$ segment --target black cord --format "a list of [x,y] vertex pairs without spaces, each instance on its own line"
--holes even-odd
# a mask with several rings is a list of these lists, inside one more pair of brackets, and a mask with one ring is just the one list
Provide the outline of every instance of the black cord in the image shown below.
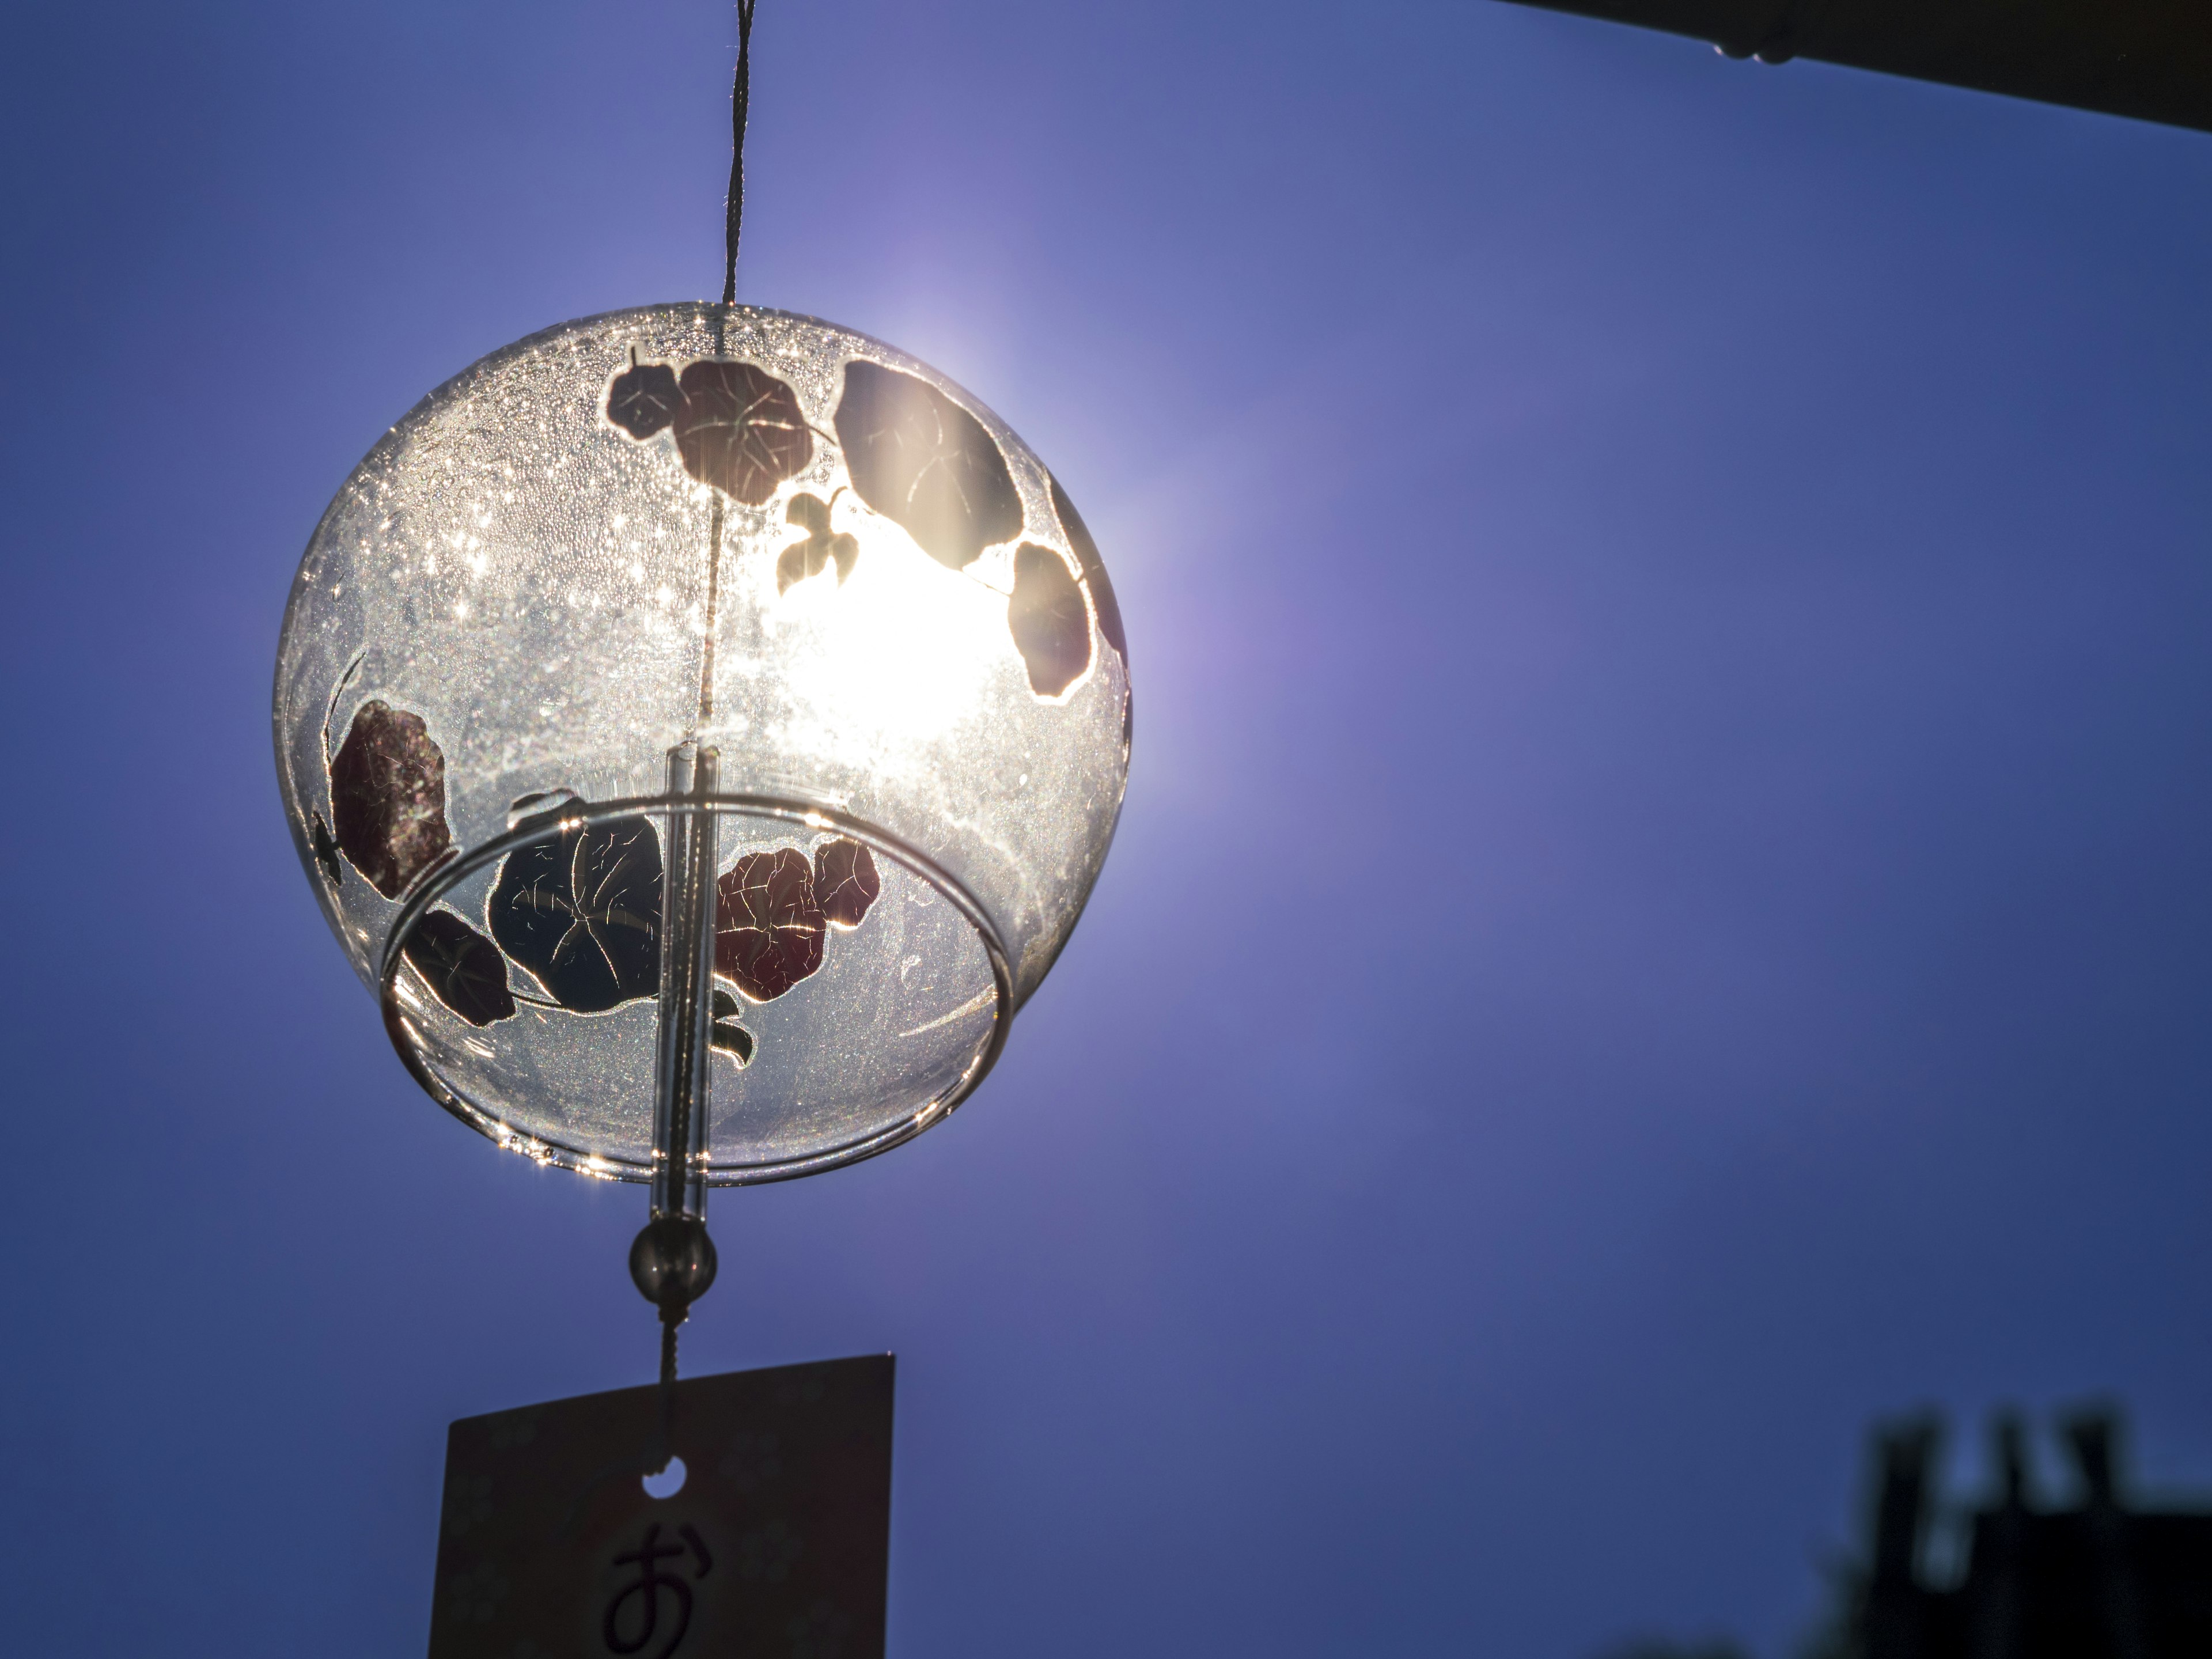
[[673,1454],[672,1442],[675,1389],[678,1377],[678,1327],[684,1315],[679,1309],[672,1319],[669,1310],[663,1310],[659,1376],[657,1401],[658,1409],[657,1437],[647,1455],[648,1473],[657,1474],[665,1470]]
[[750,83],[749,49],[756,0],[737,0],[738,23],[738,48],[732,93],[733,154],[726,208],[726,276],[721,303],[725,306],[733,305],[744,200],[743,154],[748,119]]
[[[744,197],[743,153],[749,108],[750,76],[750,40],[756,0],[738,0],[738,50],[732,92],[732,161],[726,210],[726,269],[721,305],[734,305],[736,267],[738,255]],[[662,1310],[659,1380],[661,1445],[665,1448],[672,1415],[673,1391],[678,1375],[678,1328],[689,1310],[678,1306]],[[714,549],[718,562],[720,538],[720,495],[717,493],[714,504]],[[710,694],[702,687],[702,718],[709,706],[703,700]]]

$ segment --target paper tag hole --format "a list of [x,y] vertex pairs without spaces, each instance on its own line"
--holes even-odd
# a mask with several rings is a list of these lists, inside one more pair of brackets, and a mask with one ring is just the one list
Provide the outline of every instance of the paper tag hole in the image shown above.
[[684,1486],[687,1473],[685,1465],[680,1457],[672,1456],[665,1468],[657,1474],[647,1474],[643,1476],[641,1483],[646,1493],[656,1499],[664,1499],[676,1495]]

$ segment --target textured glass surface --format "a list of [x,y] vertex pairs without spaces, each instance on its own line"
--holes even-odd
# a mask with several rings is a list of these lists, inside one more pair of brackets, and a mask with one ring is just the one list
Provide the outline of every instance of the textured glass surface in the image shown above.
[[[986,408],[933,371],[868,338],[785,313],[686,304],[615,313],[552,329],[486,358],[428,396],[372,451],[330,507],[301,562],[281,643],[274,709],[280,778],[306,870],[357,972],[386,998],[394,1037],[431,1091],[476,1125],[543,1158],[628,1176],[650,1161],[663,869],[674,811],[715,827],[715,1031],[708,1156],[711,1180],[763,1179],[857,1157],[932,1121],[965,1093],[1067,938],[1107,851],[1127,775],[1129,687],[1118,610],[1087,531],[1043,466]],[[689,742],[719,753],[712,810],[667,805],[670,750]]]

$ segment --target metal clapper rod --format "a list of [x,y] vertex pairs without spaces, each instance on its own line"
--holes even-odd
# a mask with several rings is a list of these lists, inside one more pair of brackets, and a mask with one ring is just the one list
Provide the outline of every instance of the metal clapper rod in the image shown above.
[[709,1128],[711,1005],[718,846],[716,815],[705,805],[718,786],[718,752],[688,739],[669,750],[666,793],[671,801],[663,888],[659,1034],[650,1220],[632,1244],[629,1271],[641,1293],[659,1307],[663,1327],[661,1380],[665,1386],[674,1382],[676,1332],[692,1302],[706,1292],[715,1277],[717,1257],[706,1230],[704,1170]]

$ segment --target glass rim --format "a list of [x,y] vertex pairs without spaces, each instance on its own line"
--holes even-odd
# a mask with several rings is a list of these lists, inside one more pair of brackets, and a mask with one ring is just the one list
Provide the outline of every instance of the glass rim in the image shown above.
[[657,793],[589,801],[572,798],[534,814],[477,847],[449,855],[417,876],[404,893],[386,939],[378,971],[379,1001],[386,1034],[410,1074],[446,1111],[505,1149],[517,1151],[538,1163],[605,1179],[646,1184],[653,1179],[652,1164],[590,1152],[514,1128],[443,1080],[424,1059],[397,993],[404,946],[424,916],[461,882],[557,827],[642,814],[739,814],[842,834],[857,840],[922,880],[953,905],[978,936],[991,967],[994,1002],[991,1036],[956,1080],[923,1107],[878,1130],[804,1157],[760,1164],[708,1164],[700,1174],[708,1187],[745,1186],[798,1178],[857,1163],[897,1146],[950,1115],[985,1080],[1004,1049],[1013,1013],[1012,975],[1002,939],[987,912],[959,880],[921,851],[889,830],[835,808],[779,795],[711,791],[695,794]]

